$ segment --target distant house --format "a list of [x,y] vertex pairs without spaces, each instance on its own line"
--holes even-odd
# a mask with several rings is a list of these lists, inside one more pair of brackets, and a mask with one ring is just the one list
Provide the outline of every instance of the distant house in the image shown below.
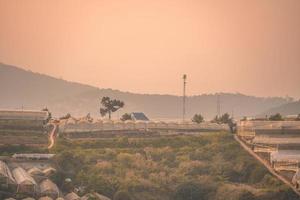
[[131,113],[131,116],[132,120],[137,121],[149,121],[149,120],[143,112],[135,112]]

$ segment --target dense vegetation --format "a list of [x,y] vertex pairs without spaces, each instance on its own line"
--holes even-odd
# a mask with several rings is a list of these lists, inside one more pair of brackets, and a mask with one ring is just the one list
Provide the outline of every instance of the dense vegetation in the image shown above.
[[202,115],[200,114],[195,114],[192,119],[192,122],[198,123],[198,124],[204,121],[204,119]]
[[270,116],[269,119],[271,121],[283,121],[284,119],[280,113],[276,113],[276,114]]
[[[293,192],[275,178],[261,165],[239,147],[230,133],[204,133],[200,135],[162,136],[143,138],[124,137],[112,138],[107,138],[95,141],[78,141],[72,142],[61,139],[52,151],[57,154],[55,161],[60,170],[53,178],[65,191],[70,190],[74,187],[80,188],[82,192],[95,191],[119,200],[191,200],[200,200],[204,199],[213,200],[242,200],[261,199],[268,200],[275,199],[280,200],[297,199]],[[66,178],[70,178],[72,182],[65,182]]]

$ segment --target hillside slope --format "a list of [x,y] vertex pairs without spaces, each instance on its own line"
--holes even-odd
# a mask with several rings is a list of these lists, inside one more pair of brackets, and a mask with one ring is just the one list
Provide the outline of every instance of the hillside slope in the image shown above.
[[266,111],[263,115],[269,115],[279,113],[283,115],[296,115],[300,114],[300,101],[295,101],[297,102],[292,102],[285,104],[281,105],[277,107],[272,108]]
[[[25,70],[12,66],[0,63],[0,89],[1,93],[0,108],[11,108],[40,109],[47,106],[52,112],[54,116],[60,116],[66,113],[70,113],[77,116],[85,115],[90,112],[93,116],[99,117],[99,112],[100,100],[102,96],[108,96],[120,99],[124,101],[126,105],[120,112],[113,115],[113,117],[118,117],[125,112],[139,111],[144,112],[151,118],[180,118],[182,110],[182,99],[180,96],[168,95],[144,94],[137,94],[109,89],[100,89],[95,87],[63,80]],[[189,96],[187,99],[187,116],[190,117],[196,113],[201,113],[207,118],[211,118],[215,116],[217,112],[217,96],[220,95],[221,107],[221,112],[234,113],[235,116],[256,115],[274,107],[289,103],[289,100],[279,97],[270,97],[266,98],[260,97],[248,96],[240,94],[219,93],[221,94],[204,94],[196,96]]]

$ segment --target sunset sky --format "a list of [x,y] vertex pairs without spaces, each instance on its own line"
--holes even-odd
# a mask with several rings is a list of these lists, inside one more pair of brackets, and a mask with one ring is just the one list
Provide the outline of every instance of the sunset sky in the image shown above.
[[300,0],[136,0],[16,0],[0,0],[0,62],[18,66],[30,70],[69,80],[88,84],[103,88],[110,88],[139,93],[181,94],[182,90],[181,81],[182,74],[186,73],[188,77],[188,94],[193,95],[205,93],[226,92],[238,92],[251,95],[266,96],[282,96],[289,95],[300,99]]

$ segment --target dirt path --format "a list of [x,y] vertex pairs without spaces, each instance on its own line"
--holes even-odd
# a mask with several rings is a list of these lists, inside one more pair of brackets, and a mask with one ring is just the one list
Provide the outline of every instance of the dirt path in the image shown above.
[[50,143],[48,147],[48,149],[50,149],[54,146],[55,142],[55,137],[57,126],[57,125],[53,123],[52,126],[53,124],[53,128],[51,132],[49,137]]
[[280,180],[285,184],[291,188],[294,192],[300,196],[300,191],[297,190],[290,182],[285,179],[280,175],[264,160],[255,153],[245,144],[239,139],[237,135],[234,135],[235,140],[251,155],[264,165],[272,175],[273,175]]

